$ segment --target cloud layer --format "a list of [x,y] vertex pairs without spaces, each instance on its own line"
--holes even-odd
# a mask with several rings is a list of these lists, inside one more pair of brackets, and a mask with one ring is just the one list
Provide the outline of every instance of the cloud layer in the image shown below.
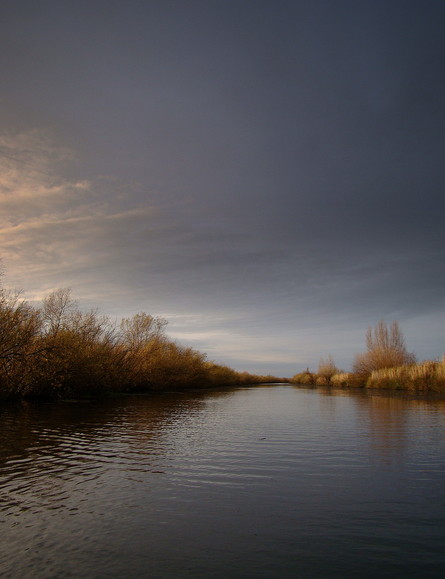
[[365,328],[381,319],[398,319],[407,336],[408,346],[422,358],[440,356],[444,343],[445,237],[442,223],[445,206],[442,152],[445,148],[444,2],[326,2],[212,2],[114,3],[105,11],[99,2],[69,4],[51,1],[21,10],[20,3],[5,1],[0,24],[2,75],[0,154],[0,240],[6,284],[24,288],[31,300],[56,287],[70,286],[81,302],[120,317],[142,310],[169,318],[171,334],[240,369],[291,374],[332,353],[340,366],[349,367],[355,352],[363,348]]

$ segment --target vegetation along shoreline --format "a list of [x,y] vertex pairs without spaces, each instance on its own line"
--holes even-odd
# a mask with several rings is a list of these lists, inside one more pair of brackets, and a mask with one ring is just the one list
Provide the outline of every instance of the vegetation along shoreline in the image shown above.
[[393,322],[389,327],[382,319],[374,328],[367,328],[366,341],[367,350],[363,353],[357,355],[354,362],[352,372],[346,372],[339,370],[331,356],[326,359],[321,359],[317,372],[312,372],[308,369],[293,376],[289,382],[296,384],[321,386],[397,390],[403,390],[419,393],[436,393],[445,394],[445,355],[441,361],[429,360],[417,363],[414,354],[407,351],[403,334],[397,322]]
[[207,360],[206,355],[190,347],[181,346],[165,334],[166,320],[142,312],[116,323],[96,310],[82,311],[68,289],[58,289],[49,294],[38,308],[22,298],[20,292],[0,288],[0,399],[7,399],[36,397],[57,399],[100,395],[121,392],[153,392],[208,388],[216,386],[248,385],[270,382],[283,382],[283,378],[256,375],[245,372],[238,372],[226,366]]
[[0,288],[0,399],[33,398],[61,399],[119,393],[178,391],[219,387],[290,382],[294,384],[334,387],[404,390],[420,393],[445,393],[445,360],[416,362],[415,356],[407,351],[403,335],[397,322],[388,327],[383,320],[366,332],[366,352],[356,356],[351,373],[338,370],[332,357],[321,359],[317,372],[306,370],[288,378],[239,372],[227,366],[209,361],[206,355],[190,347],[181,346],[166,335],[166,320],[142,312],[116,322],[94,310],[82,311],[68,289],[62,288],[54,291],[44,298],[40,306],[34,306],[21,297],[20,292]]

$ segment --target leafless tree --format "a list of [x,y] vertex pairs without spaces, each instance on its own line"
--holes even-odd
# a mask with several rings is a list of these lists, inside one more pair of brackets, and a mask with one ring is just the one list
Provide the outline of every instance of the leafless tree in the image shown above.
[[77,303],[71,296],[71,290],[68,288],[59,288],[51,293],[43,299],[42,320],[47,334],[56,336],[63,327],[68,325],[68,321],[78,309]]
[[159,317],[154,317],[143,312],[134,315],[132,318],[126,318],[122,319],[120,326],[122,341],[131,351],[137,351],[155,340],[162,338],[167,321]]
[[411,364],[415,363],[415,356],[407,351],[403,334],[397,321],[394,321],[389,328],[384,320],[380,320],[374,328],[369,327],[366,336],[366,341],[367,351],[357,355],[353,366],[354,372],[361,374],[369,374],[373,371],[385,368],[389,368]]
[[324,378],[329,382],[332,376],[338,373],[338,370],[336,366],[332,356],[330,355],[325,359],[321,357],[317,373],[319,377]]

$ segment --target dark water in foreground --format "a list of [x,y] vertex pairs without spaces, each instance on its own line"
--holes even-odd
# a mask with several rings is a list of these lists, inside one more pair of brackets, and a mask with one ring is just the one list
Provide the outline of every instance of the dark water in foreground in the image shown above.
[[394,395],[339,391],[331,392],[288,386],[268,386],[217,392],[125,397],[95,402],[24,403],[0,409],[0,577],[43,577],[133,578],[182,577],[278,578],[297,577],[439,577],[445,574],[445,401],[414,400]]

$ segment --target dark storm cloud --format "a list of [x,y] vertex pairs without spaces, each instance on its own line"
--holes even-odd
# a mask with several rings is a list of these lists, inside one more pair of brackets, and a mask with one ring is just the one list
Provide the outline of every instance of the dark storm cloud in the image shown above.
[[[230,350],[222,337],[234,333],[239,344],[244,341],[243,359],[255,361],[273,351],[289,373],[293,354],[301,365],[331,351],[344,358],[368,325],[385,316],[410,324],[414,345],[421,345],[431,316],[444,317],[443,151],[445,147],[444,2],[434,1],[230,1],[207,0],[77,2],[3,2],[0,15],[2,87],[0,114],[8,151],[22,134],[14,171],[2,184],[33,200],[25,209],[4,196],[2,207],[9,212],[2,233],[11,262],[5,268],[20,281],[32,262],[36,293],[43,291],[44,271],[50,267],[49,286],[61,285],[57,270],[65,280],[71,263],[78,290],[94,299],[96,286],[99,300],[116,313],[158,307],[180,320],[192,314],[196,341],[204,349]],[[75,152],[71,164],[61,163],[51,146],[26,141],[35,129],[51,130],[54,140]],[[53,160],[50,172],[41,156],[37,164],[46,177],[33,170],[18,178],[22,159],[37,149]],[[257,340],[264,332],[275,336],[267,346]],[[435,329],[438,356],[444,335]],[[76,239],[73,214],[83,234]],[[178,324],[178,336],[188,333]],[[345,339],[336,340],[334,327]]]

